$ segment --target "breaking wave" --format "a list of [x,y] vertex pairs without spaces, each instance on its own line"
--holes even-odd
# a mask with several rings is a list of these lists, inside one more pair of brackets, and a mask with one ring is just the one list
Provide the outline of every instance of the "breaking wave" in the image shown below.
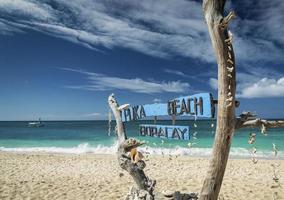
[[[77,146],[73,147],[16,147],[12,148],[4,147],[0,147],[0,151],[7,152],[38,152],[53,153],[82,154],[86,153],[103,154],[116,154],[117,144],[110,146],[99,145],[97,146],[91,146],[87,143],[82,143]],[[171,148],[151,147],[146,146],[138,149],[143,153],[147,152],[153,155],[184,155],[196,157],[209,157],[212,152],[212,148],[188,148],[176,146],[175,148]],[[249,149],[244,148],[240,148],[232,147],[230,153],[230,158],[251,158],[252,156]],[[272,159],[284,159],[284,152],[279,150],[277,157],[274,156],[273,152],[269,151],[257,151],[256,156],[257,158]]]

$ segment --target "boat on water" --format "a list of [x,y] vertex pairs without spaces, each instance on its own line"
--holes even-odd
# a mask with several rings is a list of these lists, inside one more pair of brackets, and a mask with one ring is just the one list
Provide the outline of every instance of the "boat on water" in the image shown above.
[[40,127],[44,126],[44,122],[43,124],[41,120],[40,117],[38,121],[30,122],[28,124],[29,127]]

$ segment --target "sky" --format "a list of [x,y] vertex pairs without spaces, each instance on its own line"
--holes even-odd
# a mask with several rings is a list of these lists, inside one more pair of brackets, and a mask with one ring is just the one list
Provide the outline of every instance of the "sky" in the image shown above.
[[[168,101],[174,98],[204,92],[211,92],[217,100],[217,64],[203,15],[201,1],[195,0],[89,0],[0,0],[0,120],[34,120],[40,117],[44,120],[88,120],[107,119],[108,107],[107,98],[113,92],[120,104],[127,103],[134,105]],[[228,26],[233,35],[233,44],[236,56],[237,74],[237,98],[241,103],[236,112],[251,111],[264,118],[284,118],[284,14],[284,0],[239,0],[237,1],[228,1],[226,5],[226,13],[233,9],[238,17]]]

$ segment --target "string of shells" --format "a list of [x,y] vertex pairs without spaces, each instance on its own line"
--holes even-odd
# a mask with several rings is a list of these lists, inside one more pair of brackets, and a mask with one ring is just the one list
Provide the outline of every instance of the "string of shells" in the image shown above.
[[229,78],[228,90],[226,102],[226,106],[227,108],[231,107],[233,103],[232,88],[232,80],[234,68],[233,56],[232,47],[232,42],[233,36],[231,32],[229,30],[228,33],[228,38],[224,40],[227,45],[228,51],[227,68],[227,75]]

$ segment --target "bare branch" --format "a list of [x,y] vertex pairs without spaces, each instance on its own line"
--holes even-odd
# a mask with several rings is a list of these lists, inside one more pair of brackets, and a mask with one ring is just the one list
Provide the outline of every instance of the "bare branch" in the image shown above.
[[220,25],[222,29],[223,28],[224,29],[228,27],[229,22],[236,17],[236,15],[234,11],[230,11],[228,15],[226,17],[222,18]]
[[244,120],[241,118],[237,118],[236,121],[236,129],[243,128],[258,128],[258,127],[262,129],[265,127],[266,128],[279,128],[284,127],[284,121],[279,121],[275,120],[275,121],[264,120],[259,118],[257,119],[248,120]]
[[107,100],[116,120],[117,133],[118,139],[118,147],[117,154],[118,160],[120,167],[128,172],[133,178],[138,188],[132,187],[129,194],[127,195],[126,199],[131,200],[131,199],[144,200],[151,200],[155,198],[153,193],[156,181],[148,178],[145,174],[143,170],[146,166],[145,162],[142,160],[143,156],[140,152],[138,152],[136,148],[144,144],[145,143],[136,140],[132,138],[127,139],[126,133],[125,132],[124,125],[121,118],[121,111],[126,108],[129,104],[125,104],[120,107],[114,97],[114,94],[111,94]]
[[114,97],[114,94],[111,94],[108,99],[108,102],[111,109],[114,115],[116,122],[117,128],[117,132],[119,145],[121,145],[126,139],[126,135],[124,129],[124,125],[123,125],[120,113],[119,106],[117,102]]

